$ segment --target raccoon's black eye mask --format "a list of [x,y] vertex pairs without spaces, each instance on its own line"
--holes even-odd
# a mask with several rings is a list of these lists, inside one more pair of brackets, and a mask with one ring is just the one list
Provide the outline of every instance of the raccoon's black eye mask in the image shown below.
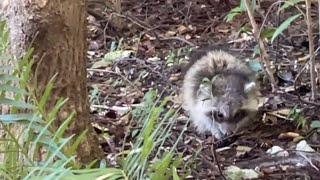
[[241,109],[237,111],[233,118],[233,121],[237,122],[244,118],[244,117],[248,116],[248,111],[245,109]]

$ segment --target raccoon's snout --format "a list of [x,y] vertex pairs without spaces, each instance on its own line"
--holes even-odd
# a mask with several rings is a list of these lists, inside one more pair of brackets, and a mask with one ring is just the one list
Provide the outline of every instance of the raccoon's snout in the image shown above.
[[219,122],[221,122],[226,120],[226,116],[221,112],[219,111],[215,111],[214,114],[214,118]]

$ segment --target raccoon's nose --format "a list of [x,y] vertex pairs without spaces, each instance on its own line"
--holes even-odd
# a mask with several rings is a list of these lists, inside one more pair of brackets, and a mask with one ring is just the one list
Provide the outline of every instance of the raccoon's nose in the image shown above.
[[227,117],[226,117],[224,113],[220,111],[215,111],[214,114],[215,120],[219,122],[225,121]]

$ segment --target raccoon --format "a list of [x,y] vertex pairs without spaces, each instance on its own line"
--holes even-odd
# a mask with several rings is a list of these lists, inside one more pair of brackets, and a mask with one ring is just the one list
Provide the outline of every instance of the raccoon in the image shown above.
[[184,76],[181,94],[182,94],[183,108],[188,112],[193,123],[196,127],[199,133],[211,132],[212,135],[217,139],[221,139],[227,135],[229,135],[238,131],[246,125],[249,120],[255,116],[256,110],[250,106],[251,101],[255,98],[257,87],[253,77],[253,73],[249,67],[242,61],[238,59],[234,56],[222,50],[210,50],[198,55],[191,56],[191,62]]

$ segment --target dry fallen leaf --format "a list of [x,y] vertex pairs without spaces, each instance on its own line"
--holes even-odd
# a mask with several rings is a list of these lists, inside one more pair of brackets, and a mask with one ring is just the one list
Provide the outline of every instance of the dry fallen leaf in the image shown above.
[[177,30],[179,34],[183,34],[187,32],[189,30],[188,27],[184,26],[185,25],[180,25],[177,29]]
[[237,146],[236,151],[236,157],[242,156],[242,155],[246,154],[246,153],[251,151],[253,149],[251,147],[245,146]]
[[268,125],[273,125],[277,124],[277,117],[273,116],[272,116],[268,113],[266,113],[263,115],[262,122]]
[[277,137],[280,139],[293,139],[300,136],[300,134],[293,132],[285,132],[287,133],[282,133]]
[[165,35],[167,37],[171,37],[176,35],[176,32],[174,31],[170,31],[170,30],[166,32]]

